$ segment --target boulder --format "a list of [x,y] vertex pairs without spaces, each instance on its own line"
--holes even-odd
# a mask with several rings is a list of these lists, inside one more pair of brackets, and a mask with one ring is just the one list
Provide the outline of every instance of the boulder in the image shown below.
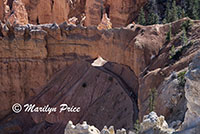
[[83,122],[83,124],[79,124],[73,125],[72,121],[69,121],[65,129],[65,130],[64,134],[100,134],[100,132],[96,127],[88,125],[86,121]]
[[189,69],[189,70],[186,75],[186,76],[185,95],[187,100],[187,107],[188,109],[186,113],[183,125],[183,129],[185,129],[184,134],[195,134],[199,132],[200,130],[200,93],[200,53],[198,53],[195,57],[192,63],[190,64]]
[[164,116],[160,116],[159,118],[155,112],[152,112],[147,115],[145,115],[141,124],[141,130],[140,130],[141,132],[139,133],[144,134],[171,134],[175,131],[173,129],[169,129],[168,126],[167,122],[165,120]]

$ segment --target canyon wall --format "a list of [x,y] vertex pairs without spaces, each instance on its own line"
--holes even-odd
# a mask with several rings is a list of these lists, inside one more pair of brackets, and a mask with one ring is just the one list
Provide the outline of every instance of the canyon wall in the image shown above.
[[[140,119],[150,111],[155,110],[159,114],[166,116],[166,120],[171,122],[171,119],[183,120],[185,112],[185,98],[184,89],[180,83],[179,73],[185,71],[192,60],[199,50],[199,36],[200,22],[185,18],[170,24],[145,26],[131,24],[126,27],[109,29],[110,30],[98,30],[97,27],[87,27],[68,25],[66,22],[59,25],[55,24],[33,25],[12,25],[8,23],[0,25],[0,65],[1,71],[0,88],[0,119],[1,131],[5,133],[9,130],[14,130],[20,133],[29,131],[24,128],[30,128],[33,134],[39,128],[47,133],[63,132],[67,122],[72,116],[75,123],[85,120],[101,129],[105,125],[114,125],[118,128],[124,127],[129,129],[133,125],[139,114]],[[83,111],[79,114],[74,114],[70,115],[66,113],[60,114],[54,114],[50,116],[43,114],[33,114],[21,113],[19,117],[12,113],[11,109],[12,105],[17,102],[23,104],[28,102],[35,103],[40,106],[50,103],[53,106],[57,106],[62,103],[75,104],[82,107]],[[182,24],[188,21],[192,22],[187,33],[188,41],[186,45],[182,45],[181,41],[182,31]],[[108,62],[100,67],[91,66],[94,61],[100,56]],[[166,35],[169,30],[170,25],[172,26],[172,40],[166,42]],[[177,72],[177,75],[171,75],[173,71]],[[45,126],[49,126],[47,130],[43,130]],[[176,51],[172,53],[173,45]]]
[[[25,127],[26,122],[30,122],[30,126],[26,126],[32,128],[37,127],[33,123],[38,125],[42,122],[57,124],[47,132],[55,132],[58,124],[62,127],[58,130],[62,131],[65,124],[72,117],[73,121],[77,123],[81,120],[88,120],[88,122],[93,123],[100,128],[106,124],[110,125],[115,124],[117,128],[125,127],[130,129],[138,116],[137,101],[138,85],[138,77],[140,73],[149,63],[151,59],[151,55],[156,55],[164,42],[165,29],[169,26],[163,26],[145,27],[138,25],[131,25],[127,28],[104,30],[100,31],[95,27],[87,27],[73,26],[66,23],[59,25],[55,24],[35,25],[18,26],[18,25],[13,26],[8,23],[6,24],[1,24],[0,51],[0,57],[1,77],[0,81],[1,87],[1,94],[0,101],[2,106],[0,109],[0,118],[3,119],[7,115],[11,120],[11,125],[6,126],[4,119],[1,125],[5,124],[2,131],[9,130],[13,127],[20,128],[15,131],[26,132],[22,127],[12,123],[13,120],[19,120],[21,123],[21,118],[25,118],[24,123]],[[59,103],[64,102],[70,104],[74,103],[82,107],[83,111],[79,114],[72,115],[64,114],[56,114],[52,116],[41,115],[23,115],[13,118],[14,114],[11,114],[11,108],[13,104],[17,102],[23,104],[27,102],[32,102],[41,105],[48,104],[51,98],[53,106],[58,106]],[[91,61],[95,60],[99,56],[112,63],[105,64],[102,68],[97,68],[91,67]],[[52,99],[66,97],[66,101],[62,100]],[[140,37],[145,37],[147,40],[154,39],[149,42],[147,42]],[[76,99],[84,93],[87,94],[78,100]],[[70,96],[68,92],[74,96],[73,99],[65,96]],[[88,95],[93,89],[95,94]],[[107,109],[107,111],[102,111],[98,108]],[[122,106],[124,107],[124,112],[121,114]],[[92,114],[98,110],[100,114]],[[104,118],[100,123],[96,118],[100,119]],[[117,102],[120,97],[123,101]],[[41,101],[33,101],[34,98]],[[85,106],[81,103],[85,100]],[[91,97],[91,101],[86,101]],[[82,59],[86,62],[81,63]],[[57,98],[54,94],[58,94]],[[38,120],[43,117],[43,120]],[[63,70],[64,72],[58,73]],[[83,89],[79,94],[78,92]],[[45,91],[47,94],[42,93]],[[59,83],[63,81],[65,83]],[[61,118],[66,120],[60,120]]]

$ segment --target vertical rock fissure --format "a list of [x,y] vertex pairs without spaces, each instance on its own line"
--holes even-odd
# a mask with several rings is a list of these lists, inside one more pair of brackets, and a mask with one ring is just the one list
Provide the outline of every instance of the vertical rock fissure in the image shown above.
[[106,4],[105,7],[105,12],[107,15],[109,19],[110,17],[110,5]]
[[38,15],[36,21],[37,25],[41,24],[39,22],[39,18]]
[[55,4],[54,0],[51,0],[51,12],[53,12],[54,2]]
[[6,4],[9,6],[10,10],[12,10],[13,2],[15,0],[8,0]]
[[48,41],[47,37],[48,39],[47,34],[44,38],[45,42],[45,46],[46,52],[47,53],[46,58],[50,57],[49,56]]

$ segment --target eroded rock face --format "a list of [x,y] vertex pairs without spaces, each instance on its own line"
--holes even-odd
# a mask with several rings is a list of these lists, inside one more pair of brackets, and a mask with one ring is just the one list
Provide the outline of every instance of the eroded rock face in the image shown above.
[[[129,0],[119,0],[115,1],[111,0],[72,0],[33,0],[35,1],[29,0],[22,0],[28,14],[28,22],[32,24],[58,23],[59,24],[63,22],[68,20],[70,18],[74,17],[78,18],[78,23],[81,23],[82,19],[86,16],[85,22],[82,23],[87,26],[97,26],[101,21],[103,14],[103,13],[107,13],[112,22],[114,27],[118,27],[125,26],[130,23],[137,17],[139,9],[148,1],[146,0],[135,0],[137,1]],[[12,17],[12,21],[13,19],[20,20],[26,20],[26,15],[19,15],[19,14]],[[11,0],[6,3],[8,8],[10,7],[10,10],[12,10],[11,8],[15,2],[16,1]],[[0,20],[5,20],[3,17],[4,11],[5,13],[4,8],[1,8],[0,15]],[[8,16],[13,16],[11,11]],[[4,6],[2,3],[1,6]],[[3,3],[3,0],[1,0],[2,2]]]
[[111,23],[113,24],[113,27],[119,27],[128,25],[130,23],[137,17],[138,11],[147,1],[145,0],[134,0],[136,1],[130,0],[109,0],[99,1],[101,0],[96,1],[90,0],[92,1],[88,0],[86,2],[86,17],[87,15],[86,22],[86,26],[93,25],[98,25],[100,22],[103,15],[102,13],[107,13],[109,18],[111,19]]
[[5,17],[5,21],[9,21],[11,24],[15,24],[13,23],[17,24],[24,25],[28,24],[28,15],[26,10],[25,7],[24,3],[20,0],[14,0],[12,4],[12,9],[10,9],[10,13],[6,15],[8,16]]
[[[181,85],[181,79],[182,79],[183,82],[185,71],[186,73],[187,69],[183,70],[182,70],[176,73],[174,72],[167,78],[165,78],[165,79],[155,92],[154,94],[155,96],[155,107],[156,111],[160,111],[157,113],[165,115],[167,117],[167,121],[170,123],[176,121],[182,121],[184,120],[186,109],[187,111],[186,101],[184,89],[184,85]],[[184,75],[182,76],[180,76],[181,72]],[[183,77],[181,78],[179,77]]]
[[100,30],[104,30],[103,29],[105,30],[113,28],[112,27],[112,22],[111,24],[109,17],[108,19],[106,12],[103,16],[101,23],[99,24],[97,28]]
[[[25,101],[30,99],[30,97],[35,95],[41,91],[36,92],[35,90],[40,88],[43,85],[47,84],[47,81],[51,78],[54,73],[62,68],[71,64],[75,61],[80,59],[87,60],[96,59],[100,54],[106,60],[122,64],[127,65],[127,70],[132,70],[132,72],[123,71],[121,67],[117,65],[112,65],[106,64],[107,72],[111,71],[112,75],[114,71],[116,77],[121,76],[127,84],[126,85],[127,89],[132,92],[130,96],[137,98],[138,87],[138,83],[132,81],[137,81],[137,78],[131,76],[138,76],[141,71],[149,63],[150,57],[146,57],[147,54],[157,53],[162,42],[161,34],[164,34],[164,28],[160,28],[160,37],[153,35],[149,37],[149,32],[151,32],[151,28],[147,28],[136,26],[132,29],[115,29],[107,31],[100,31],[94,27],[85,28],[68,25],[65,23],[61,25],[53,24],[34,26],[36,25],[18,26],[13,27],[9,24],[3,25],[1,31],[2,35],[0,43],[1,59],[0,65],[2,69],[1,78],[1,87],[2,96],[1,100],[2,104],[1,110],[1,118],[2,118],[11,111],[10,107],[16,102],[24,103]],[[145,42],[140,39],[142,28],[148,32],[142,36],[149,38],[155,37],[155,40],[148,42],[147,46],[143,46]],[[158,46],[153,46],[153,45],[156,41]],[[148,53],[145,53],[146,49],[149,49]]]
[[29,19],[29,23],[34,24],[54,23],[60,23],[66,21],[67,21],[69,10],[69,1],[63,0],[33,0],[35,1],[29,0],[22,0],[25,5],[26,9],[28,13]]
[[[190,28],[189,41],[193,44],[187,46],[182,55],[177,58],[180,60],[169,60],[171,44],[179,44],[181,25],[186,19],[175,22],[171,24],[174,32],[178,33],[170,43],[166,44],[165,40],[169,25],[155,25],[146,27],[138,25],[131,25],[119,29],[99,30],[95,27],[85,27],[69,25],[66,22],[60,25],[54,24],[18,26],[13,26],[8,23],[2,26],[0,34],[0,57],[1,77],[0,81],[1,87],[0,91],[1,95],[0,119],[5,119],[1,121],[2,131],[11,130],[15,130],[20,133],[25,132],[29,133],[34,133],[39,130],[44,133],[63,133],[66,124],[68,120],[72,120],[76,123],[86,120],[100,129],[105,125],[114,125],[118,128],[127,127],[125,128],[133,127],[134,122],[137,117],[137,99],[138,97],[140,112],[140,117],[149,111],[149,98],[151,89],[157,89],[161,93],[160,99],[166,92],[161,91],[168,88],[162,85],[162,84],[172,71],[179,71],[187,67],[199,49],[199,22],[195,21],[193,26]],[[58,106],[62,103],[66,103],[83,106],[83,111],[79,114],[75,114],[69,115],[64,113],[60,114],[55,113],[50,116],[46,114],[30,114],[22,113],[19,117],[12,114],[7,118],[3,118],[11,112],[11,106],[17,102],[23,104],[27,102],[35,103],[40,106],[50,103],[54,106]],[[102,62],[101,66],[90,66],[97,57],[102,57]],[[166,86],[175,85],[173,81],[169,81],[169,85],[165,84]],[[159,103],[154,106],[156,110],[160,108]],[[139,86],[138,78],[143,71],[141,77]],[[169,109],[158,114],[168,113]],[[175,103],[179,99],[173,99]],[[176,48],[183,47],[178,45]]]
[[137,14],[139,10],[147,1],[145,0],[106,0],[107,2],[105,4],[105,8],[109,8],[109,17],[111,20],[112,25],[113,23],[113,27],[117,27],[124,26],[130,24],[134,19],[135,21],[135,17],[137,17]]
[[[185,93],[187,101],[187,107],[188,109],[186,113],[185,118],[183,125],[184,129],[185,127],[186,129],[185,133],[190,134],[195,134],[199,132],[200,130],[200,96],[199,98],[200,94],[200,53],[198,53],[198,54],[194,59],[192,63],[190,64],[188,73],[186,74],[186,78]],[[193,127],[195,128],[192,128]]]
[[[26,124],[20,123],[22,118],[28,122],[31,117],[33,124],[37,124],[28,127],[30,128],[34,128],[42,122],[47,122],[54,125],[59,124],[61,129],[65,126],[69,120],[71,120],[76,123],[81,122],[87,120],[88,123],[93,124],[98,128],[103,128],[104,125],[113,125],[117,128],[132,128],[133,120],[137,116],[137,112],[136,102],[130,98],[127,86],[123,81],[123,77],[117,77],[114,73],[110,73],[104,68],[95,68],[90,65],[90,63],[84,62],[79,61],[69,66],[65,67],[60,71],[54,75],[50,81],[41,89],[35,89],[34,91],[37,95],[32,99],[25,103],[35,104],[38,106],[45,106],[49,104],[52,107],[58,107],[58,112],[50,114],[44,113],[22,113],[17,115],[10,121],[11,125],[1,124],[1,132],[5,132],[12,126],[12,122],[17,120],[18,128],[20,128],[23,133],[27,132],[25,128],[22,127]],[[60,113],[59,108],[61,104],[66,104],[71,107],[71,106],[80,107],[80,112],[76,113],[64,112]],[[52,129],[50,126],[45,132],[51,134],[65,131],[64,129],[56,130],[52,125]],[[10,119],[13,117],[9,117],[9,121]],[[125,73],[125,67],[124,70]],[[137,81],[134,82],[137,83]]]

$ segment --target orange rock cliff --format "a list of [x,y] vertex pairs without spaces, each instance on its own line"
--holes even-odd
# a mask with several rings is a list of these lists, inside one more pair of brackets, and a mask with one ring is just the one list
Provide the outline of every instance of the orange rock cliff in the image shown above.
[[[146,0],[73,0],[4,0],[0,0],[0,101],[0,133],[54,134],[68,132],[79,129],[74,127],[66,128],[67,122],[70,126],[70,120],[77,124],[86,120],[90,124],[94,125],[101,130],[105,125],[109,126],[113,125],[117,129],[125,128],[128,130],[133,130],[135,122],[144,120],[141,126],[143,130],[151,125],[145,124],[145,119],[156,117],[156,121],[161,121],[155,126],[170,127],[174,129],[183,129],[193,122],[195,117],[199,117],[198,108],[199,108],[198,97],[200,91],[198,83],[199,74],[198,70],[199,60],[198,54],[200,49],[200,21],[195,21],[188,18],[184,18],[168,24],[159,24],[147,26],[143,26],[132,22],[137,15],[140,9],[146,2]],[[17,102],[21,104],[31,103],[40,106],[49,105],[53,107],[58,107],[64,103],[70,105],[82,107],[80,113],[54,113],[49,115],[45,113],[29,113],[23,112],[16,114],[11,110],[12,106]],[[187,26],[187,43],[183,44],[182,38],[184,34],[182,28],[185,23],[191,24]],[[171,27],[171,39],[167,41],[166,37],[168,34]],[[199,131],[198,127],[190,133]],[[164,121],[164,117],[159,115],[164,115],[167,123]],[[158,117],[153,111],[154,111],[161,117]],[[197,98],[195,102],[192,98]],[[123,129],[120,133],[124,133]],[[190,83],[195,83],[194,86]]]

